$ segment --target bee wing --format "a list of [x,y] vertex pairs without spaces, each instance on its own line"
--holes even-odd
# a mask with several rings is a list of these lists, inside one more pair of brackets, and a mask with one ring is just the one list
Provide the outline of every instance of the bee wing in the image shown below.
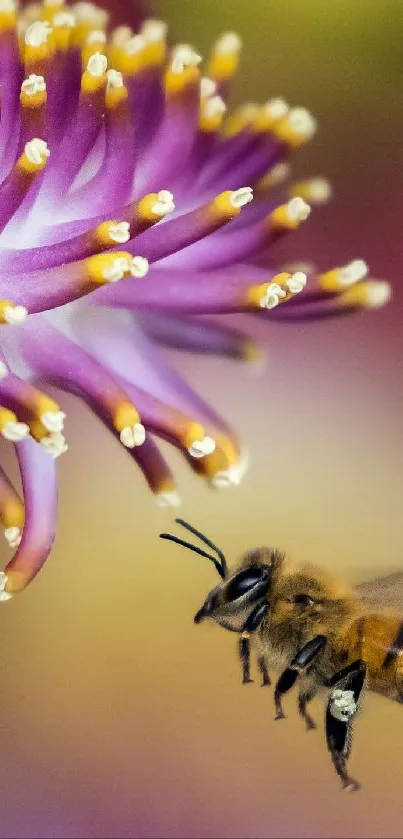
[[385,576],[377,577],[372,580],[359,583],[355,589],[358,595],[366,604],[372,608],[379,609],[383,611],[388,610],[399,616],[403,614],[403,571],[398,571]]

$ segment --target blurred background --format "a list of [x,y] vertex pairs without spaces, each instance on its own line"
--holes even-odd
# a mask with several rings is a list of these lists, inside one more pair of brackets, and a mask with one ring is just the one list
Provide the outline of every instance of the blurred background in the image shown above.
[[[319,731],[307,733],[296,713],[294,694],[286,698],[287,720],[274,724],[271,690],[241,686],[233,636],[213,626],[194,627],[192,616],[216,580],[212,568],[201,559],[158,540],[158,531],[172,527],[173,513],[158,510],[131,461],[82,405],[66,397],[70,454],[60,460],[60,508],[57,544],[43,573],[24,595],[2,608],[0,836],[11,837],[403,837],[403,708],[369,695],[357,727],[350,771],[364,783],[359,795],[342,795],[325,747],[322,701],[312,703]],[[250,449],[251,467],[240,489],[212,493],[168,452],[180,478],[184,516],[211,536],[231,559],[246,548],[269,543],[357,580],[402,566],[403,456],[401,234],[403,92],[401,49],[403,14],[402,0],[285,0],[281,4],[262,0],[154,0],[154,13],[166,17],[177,39],[194,43],[203,53],[222,30],[235,29],[244,37],[244,54],[235,101],[283,95],[291,104],[308,106],[321,127],[313,143],[298,156],[297,172],[329,176],[334,185],[334,199],[279,251],[281,258],[313,260],[322,268],[363,256],[374,277],[387,277],[396,289],[393,303],[380,312],[304,326],[256,326],[256,334],[267,346],[267,366],[262,373],[230,363],[171,354],[178,368],[237,428]]]

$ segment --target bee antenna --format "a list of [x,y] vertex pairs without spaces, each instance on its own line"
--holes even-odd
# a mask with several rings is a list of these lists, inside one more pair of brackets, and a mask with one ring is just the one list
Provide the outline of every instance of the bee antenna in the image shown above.
[[181,518],[177,518],[175,521],[201,540],[202,542],[214,551],[215,551],[219,558],[221,563],[221,575],[224,579],[228,573],[228,569],[226,559],[224,554],[214,543],[198,530],[188,523]]
[[169,533],[160,533],[159,536],[163,539],[168,540],[187,548],[196,553],[210,560],[214,565],[221,578],[223,579],[225,578],[225,574],[222,567],[220,563],[217,559],[198,547]]

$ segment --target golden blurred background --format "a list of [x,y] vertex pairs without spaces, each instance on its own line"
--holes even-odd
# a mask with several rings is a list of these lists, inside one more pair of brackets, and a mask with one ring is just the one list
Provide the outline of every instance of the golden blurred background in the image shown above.
[[[319,731],[307,733],[296,713],[294,694],[287,697],[288,720],[274,724],[271,691],[241,686],[233,636],[212,626],[195,627],[191,618],[216,580],[208,562],[158,540],[158,531],[172,527],[174,514],[158,509],[130,459],[82,405],[67,396],[69,455],[60,460],[60,510],[57,544],[42,574],[28,590],[2,609],[0,836],[11,837],[403,837],[403,709],[371,695],[357,724],[351,769],[364,785],[359,795],[341,793],[325,747],[322,701],[312,703]],[[319,120],[319,134],[297,163],[299,172],[329,175],[336,195],[330,207],[316,210],[306,229],[283,247],[280,256],[310,258],[323,267],[358,257],[367,258],[374,276],[390,278],[396,288],[395,301],[382,312],[298,327],[257,325],[255,332],[267,347],[267,367],[262,373],[232,363],[169,354],[180,371],[236,426],[250,449],[251,467],[241,488],[215,494],[198,481],[169,450],[185,498],[181,514],[212,537],[231,559],[245,548],[269,543],[358,580],[402,565],[403,452],[401,242],[402,30],[402,0],[286,0],[282,3],[265,0],[154,0],[154,11],[167,19],[177,39],[190,41],[203,51],[222,30],[237,29],[246,43],[235,101],[283,95],[294,105],[307,105]]]

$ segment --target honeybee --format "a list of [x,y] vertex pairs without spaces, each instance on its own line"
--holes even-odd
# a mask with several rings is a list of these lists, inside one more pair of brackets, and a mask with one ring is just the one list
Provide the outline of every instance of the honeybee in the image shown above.
[[233,570],[228,569],[225,555],[212,541],[182,519],[175,519],[178,523],[200,540],[209,551],[168,533],[160,534],[161,538],[175,542],[208,559],[214,564],[222,582],[211,590],[194,618],[196,624],[210,618],[226,629],[239,635],[238,648],[243,684],[252,682],[250,671],[251,650],[256,654],[263,687],[270,686],[270,668],[281,673],[274,687],[275,720],[285,719],[282,698],[298,682],[298,710],[309,730],[317,727],[306,707],[320,689],[328,689],[325,711],[326,742],[335,770],[345,790],[359,790],[360,784],[348,774],[347,763],[351,751],[354,719],[361,707],[365,688],[403,703],[403,620],[397,616],[400,607],[398,590],[403,574],[397,573],[351,588],[314,565],[297,565],[283,552],[266,547],[254,549],[243,554]]

